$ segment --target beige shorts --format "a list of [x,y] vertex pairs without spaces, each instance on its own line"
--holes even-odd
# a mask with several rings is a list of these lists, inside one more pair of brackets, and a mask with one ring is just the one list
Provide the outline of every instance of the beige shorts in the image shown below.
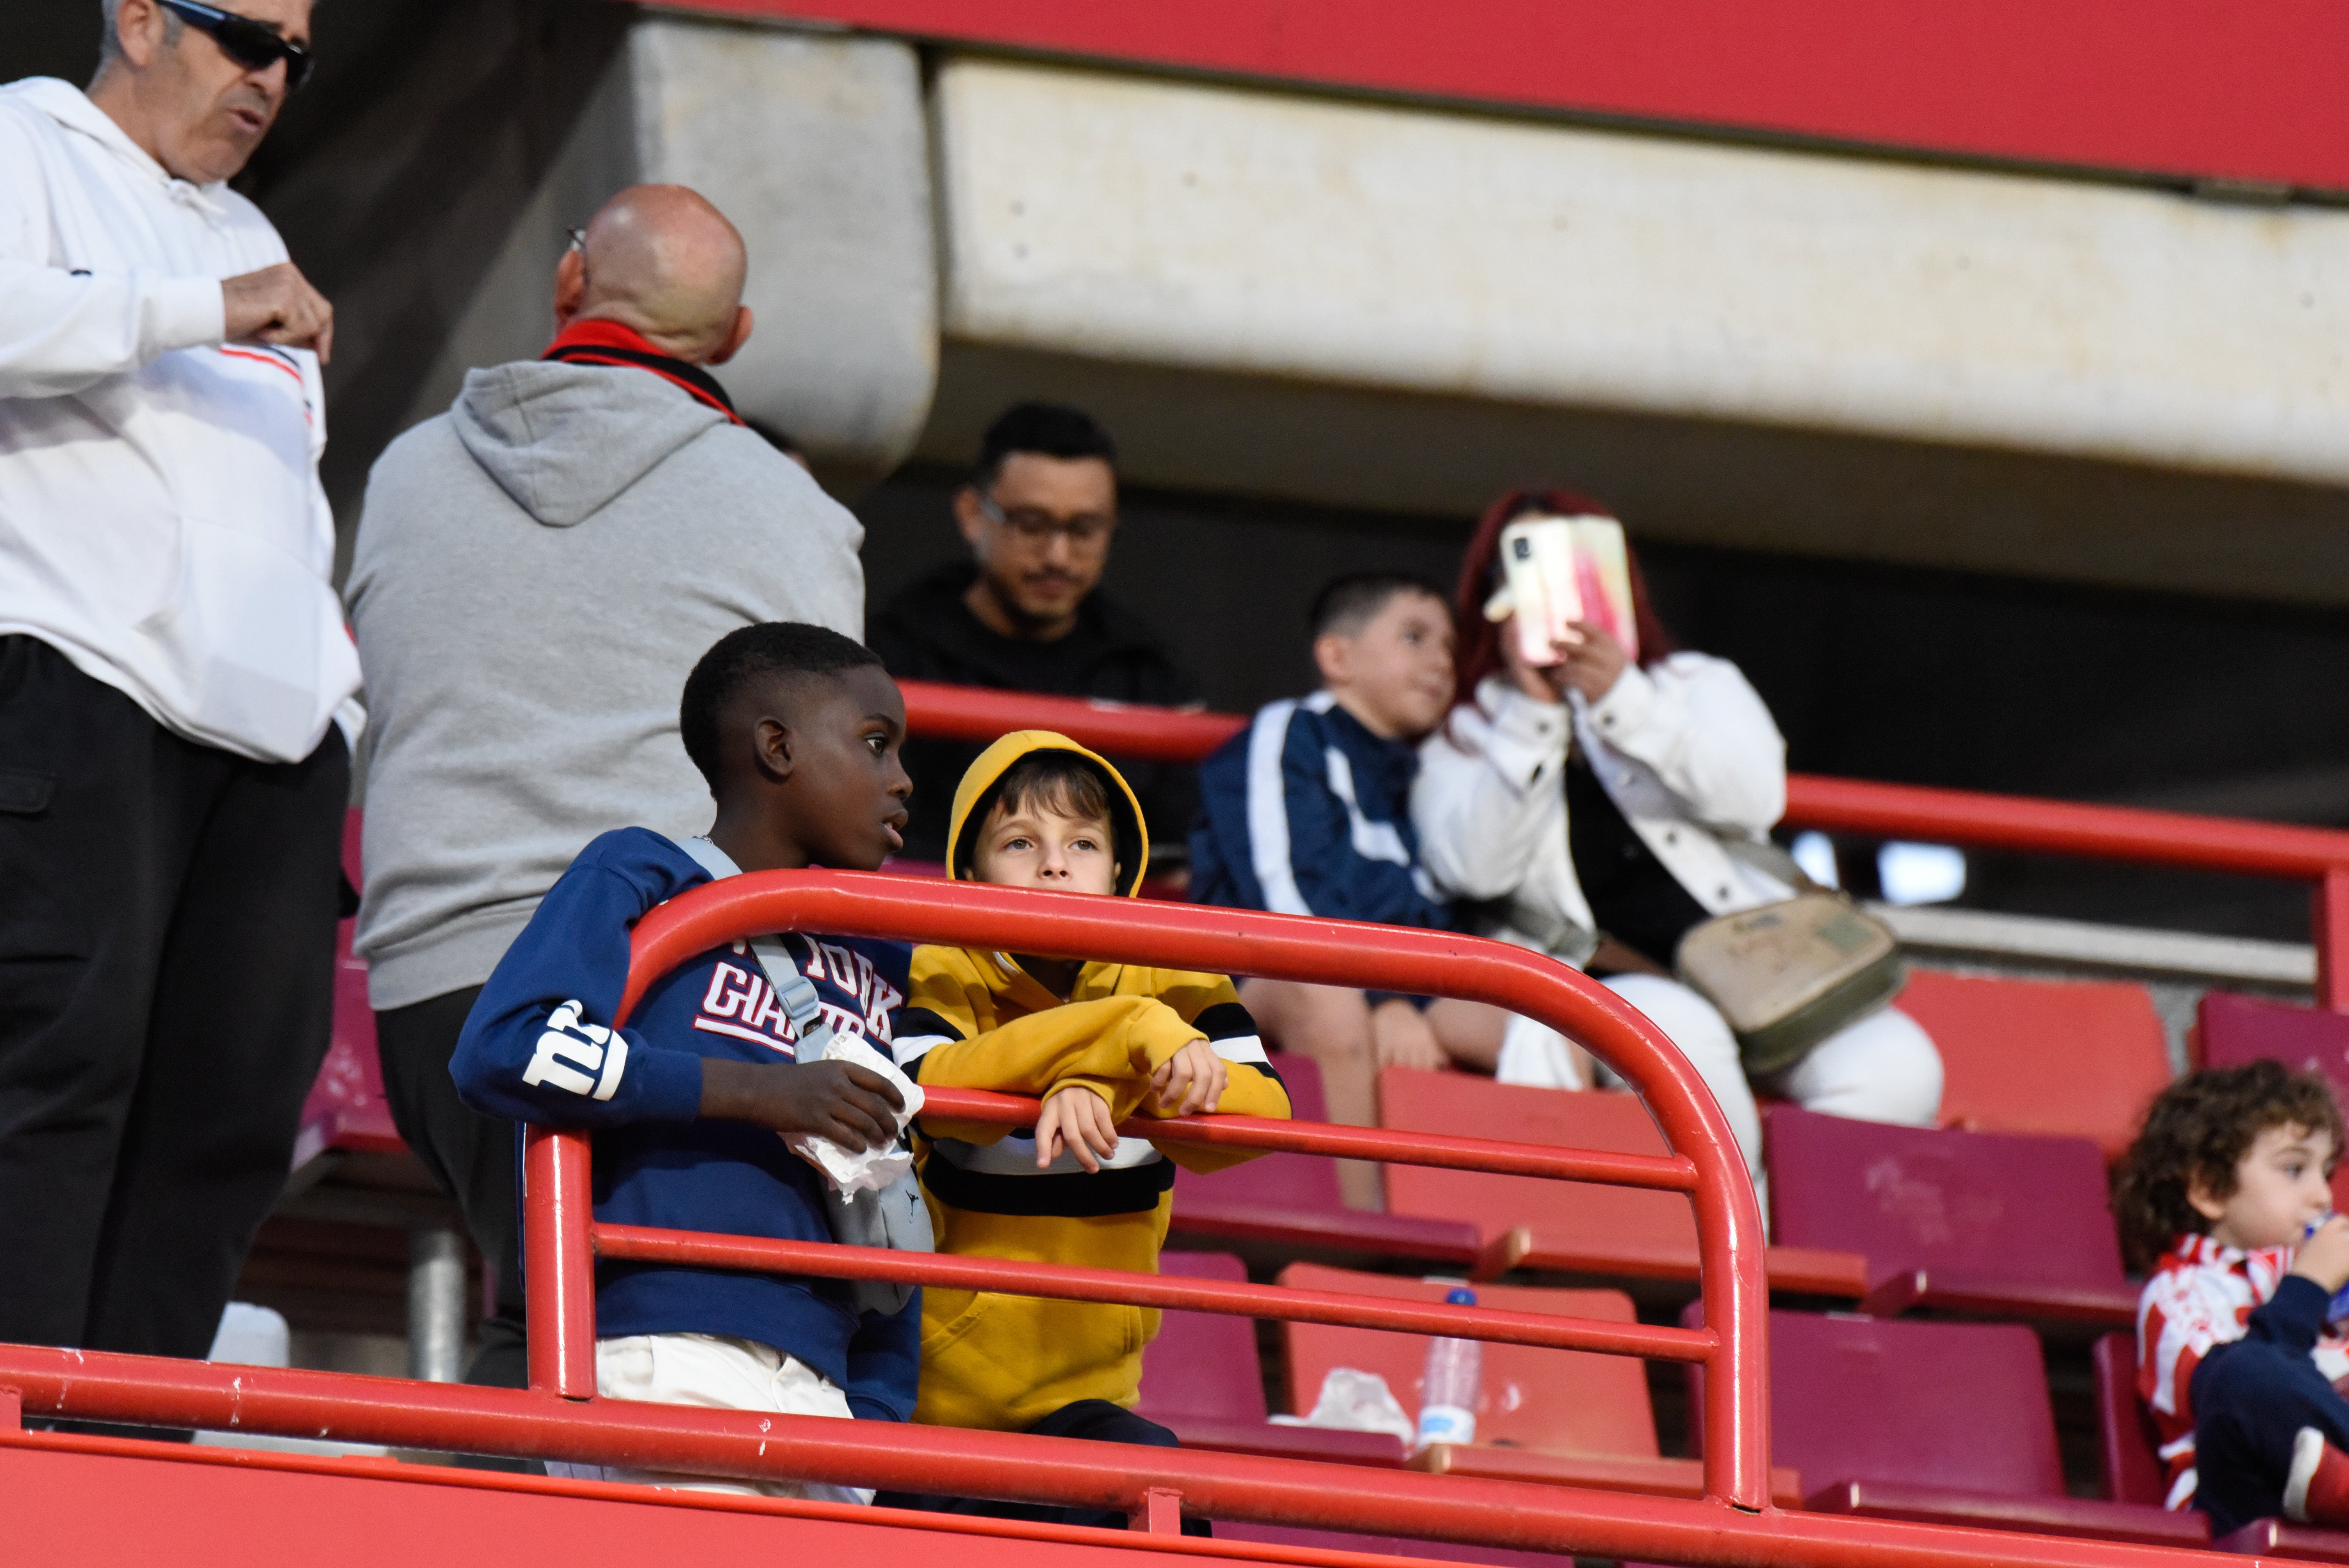
[[[601,1339],[596,1349],[598,1395],[606,1398],[728,1409],[854,1418],[843,1391],[802,1362],[766,1345],[746,1339],[696,1334],[662,1334]],[[870,1504],[872,1489],[787,1480],[746,1481],[616,1467],[548,1462],[550,1476],[626,1482],[698,1491]]]

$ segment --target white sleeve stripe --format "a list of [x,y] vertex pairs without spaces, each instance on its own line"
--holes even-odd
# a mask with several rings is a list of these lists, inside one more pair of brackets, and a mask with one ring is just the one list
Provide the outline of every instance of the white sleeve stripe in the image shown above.
[[619,1087],[628,1055],[627,1040],[616,1030],[613,1030],[606,1047],[603,1070],[592,1098],[599,1101],[609,1101]]
[[1247,752],[1247,817],[1252,863],[1268,911],[1295,914],[1312,914],[1298,887],[1290,857],[1291,844],[1285,793],[1283,756],[1289,723],[1299,705],[1294,699],[1268,704],[1253,720]]
[[1251,1035],[1243,1037],[1234,1037],[1210,1041],[1211,1047],[1219,1057],[1232,1063],[1268,1064],[1268,1057],[1259,1037]]
[[917,1059],[937,1047],[957,1042],[952,1036],[930,1035],[896,1039],[892,1044],[893,1056],[897,1065],[903,1067]]

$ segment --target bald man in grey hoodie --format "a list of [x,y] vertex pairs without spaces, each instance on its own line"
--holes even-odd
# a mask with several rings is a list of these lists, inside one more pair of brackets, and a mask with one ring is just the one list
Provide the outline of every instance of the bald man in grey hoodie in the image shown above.
[[520,1387],[524,1382],[512,1128],[469,1110],[457,1099],[448,1063],[473,998],[545,892],[589,840],[609,829],[642,823],[681,840],[710,826],[712,801],[678,741],[679,693],[697,658],[728,631],[760,621],[801,621],[862,636],[861,526],[794,462],[742,423],[709,367],[725,364],[750,335],[752,313],[740,303],[747,260],[741,236],[710,203],[681,186],[640,186],[612,198],[557,267],[554,341],[543,358],[471,371],[453,407],[398,437],[372,469],[346,596],[366,682],[364,883],[356,948],[367,961],[388,1099],[401,1134],[462,1207],[477,1243],[497,1273],[499,1314],[486,1323],[468,1381]]

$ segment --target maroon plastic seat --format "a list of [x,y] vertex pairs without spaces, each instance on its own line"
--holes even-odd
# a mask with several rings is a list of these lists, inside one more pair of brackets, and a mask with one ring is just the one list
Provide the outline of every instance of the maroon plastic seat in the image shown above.
[[[293,1163],[297,1170],[326,1151],[401,1153],[407,1149],[391,1119],[382,1084],[374,1017],[367,995],[366,963],[352,953],[355,920],[338,923],[330,1047],[303,1107]],[[343,869],[354,886],[361,885],[359,851],[362,813],[347,812],[342,851]]]
[[2106,1498],[2117,1501],[2161,1506],[2167,1495],[2166,1471],[2158,1454],[2159,1439],[2136,1387],[2137,1359],[2135,1333],[2116,1333],[2101,1336],[2092,1347],[2095,1396],[2099,1426],[2101,1477]]
[[[2198,1034],[2202,1065],[2212,1068],[2237,1067],[2260,1059],[2274,1059],[2298,1070],[2318,1070],[2332,1083],[2336,1099],[2349,1105],[2349,1015],[2220,992],[2207,992],[2198,1008]],[[2333,1183],[2335,1208],[2349,1210],[2349,1161],[2335,1169]]]
[[2258,1059],[2274,1059],[2298,1069],[2315,1068],[2332,1080],[2337,1093],[2349,1095],[2349,1015],[2218,991],[2206,992],[2198,1007],[2198,1035],[2203,1066],[2217,1068],[2236,1067]]
[[[1174,1430],[1186,1446],[1230,1452],[1329,1460],[1399,1468],[1405,1460],[1404,1446],[1392,1435],[1279,1426],[1269,1421],[1253,1319],[1220,1314],[1171,1311],[1163,1314],[1160,1332],[1145,1352],[1136,1412]],[[1164,1275],[1242,1282],[1247,1274],[1240,1259],[1226,1253],[1164,1253],[1160,1271]]]
[[[1810,1510],[2182,1545],[2207,1541],[2203,1517],[2132,1502],[2066,1497],[2039,1337],[2028,1326],[1773,1312],[1770,1319],[1772,1460],[1800,1470]],[[1702,1398],[1702,1369],[1691,1367],[1692,1400]],[[1702,1429],[1692,1426],[1692,1444],[1702,1445]]]
[[[1348,1208],[1340,1198],[1335,1166],[1326,1158],[1275,1152],[1210,1175],[1178,1171],[1171,1222],[1174,1233],[1278,1250],[1278,1262],[1301,1255],[1323,1262],[1357,1263],[1391,1259],[1468,1266],[1478,1257],[1477,1228],[1456,1220],[1372,1212]],[[1271,1063],[1288,1088],[1294,1117],[1301,1121],[1328,1119],[1318,1064],[1292,1053],[1272,1053]]]
[[2239,1554],[2349,1564],[2349,1533],[2270,1518],[2246,1525],[2212,1543],[2216,1550]]
[[1870,1292],[1863,1310],[1889,1316],[1915,1305],[1980,1314],[2120,1324],[2132,1322],[2137,1292],[2127,1284],[2106,1200],[2106,1173],[2100,1150],[2090,1140],[1895,1127],[1816,1114],[1780,1103],[1767,1108],[1767,1154],[1775,1240],[1783,1245],[1859,1252],[1868,1259]]

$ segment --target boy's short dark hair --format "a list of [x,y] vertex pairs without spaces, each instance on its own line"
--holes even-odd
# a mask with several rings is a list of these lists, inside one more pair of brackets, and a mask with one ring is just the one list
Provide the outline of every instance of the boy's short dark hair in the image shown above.
[[791,680],[837,676],[853,669],[883,665],[881,658],[864,645],[827,628],[806,623],[752,624],[725,634],[700,657],[685,682],[679,713],[680,736],[688,754],[715,794],[719,784],[722,751],[721,726],[726,709],[745,689],[761,680],[777,678]]
[[2133,1267],[2148,1269],[2183,1233],[2206,1233],[2209,1222],[2189,1202],[2189,1190],[2199,1181],[2211,1195],[2224,1200],[2236,1191],[2239,1162],[2261,1135],[2273,1127],[2295,1127],[2330,1134],[2336,1161],[2343,1152],[2344,1119],[2327,1081],[2316,1072],[2293,1073],[2278,1062],[2261,1059],[2238,1068],[2204,1069],[2175,1082],[2152,1102],[2141,1130],[2114,1172],[2111,1201],[2125,1253]]
[[1422,593],[1444,603],[1444,595],[1423,578],[1406,572],[1373,571],[1343,574],[1326,583],[1315,596],[1308,619],[1309,638],[1317,639],[1325,634],[1355,635],[1400,593]]
[[1031,807],[1080,820],[1095,820],[1113,826],[1111,785],[1099,769],[1075,753],[1044,749],[1025,755],[1006,770],[982,802],[981,822],[999,809],[1008,813]]
[[1028,453],[1066,460],[1096,458],[1114,465],[1117,449],[1110,435],[1091,415],[1075,408],[1037,401],[1017,403],[999,416],[985,431],[971,483],[982,490],[995,480],[1007,458],[1016,453]]

